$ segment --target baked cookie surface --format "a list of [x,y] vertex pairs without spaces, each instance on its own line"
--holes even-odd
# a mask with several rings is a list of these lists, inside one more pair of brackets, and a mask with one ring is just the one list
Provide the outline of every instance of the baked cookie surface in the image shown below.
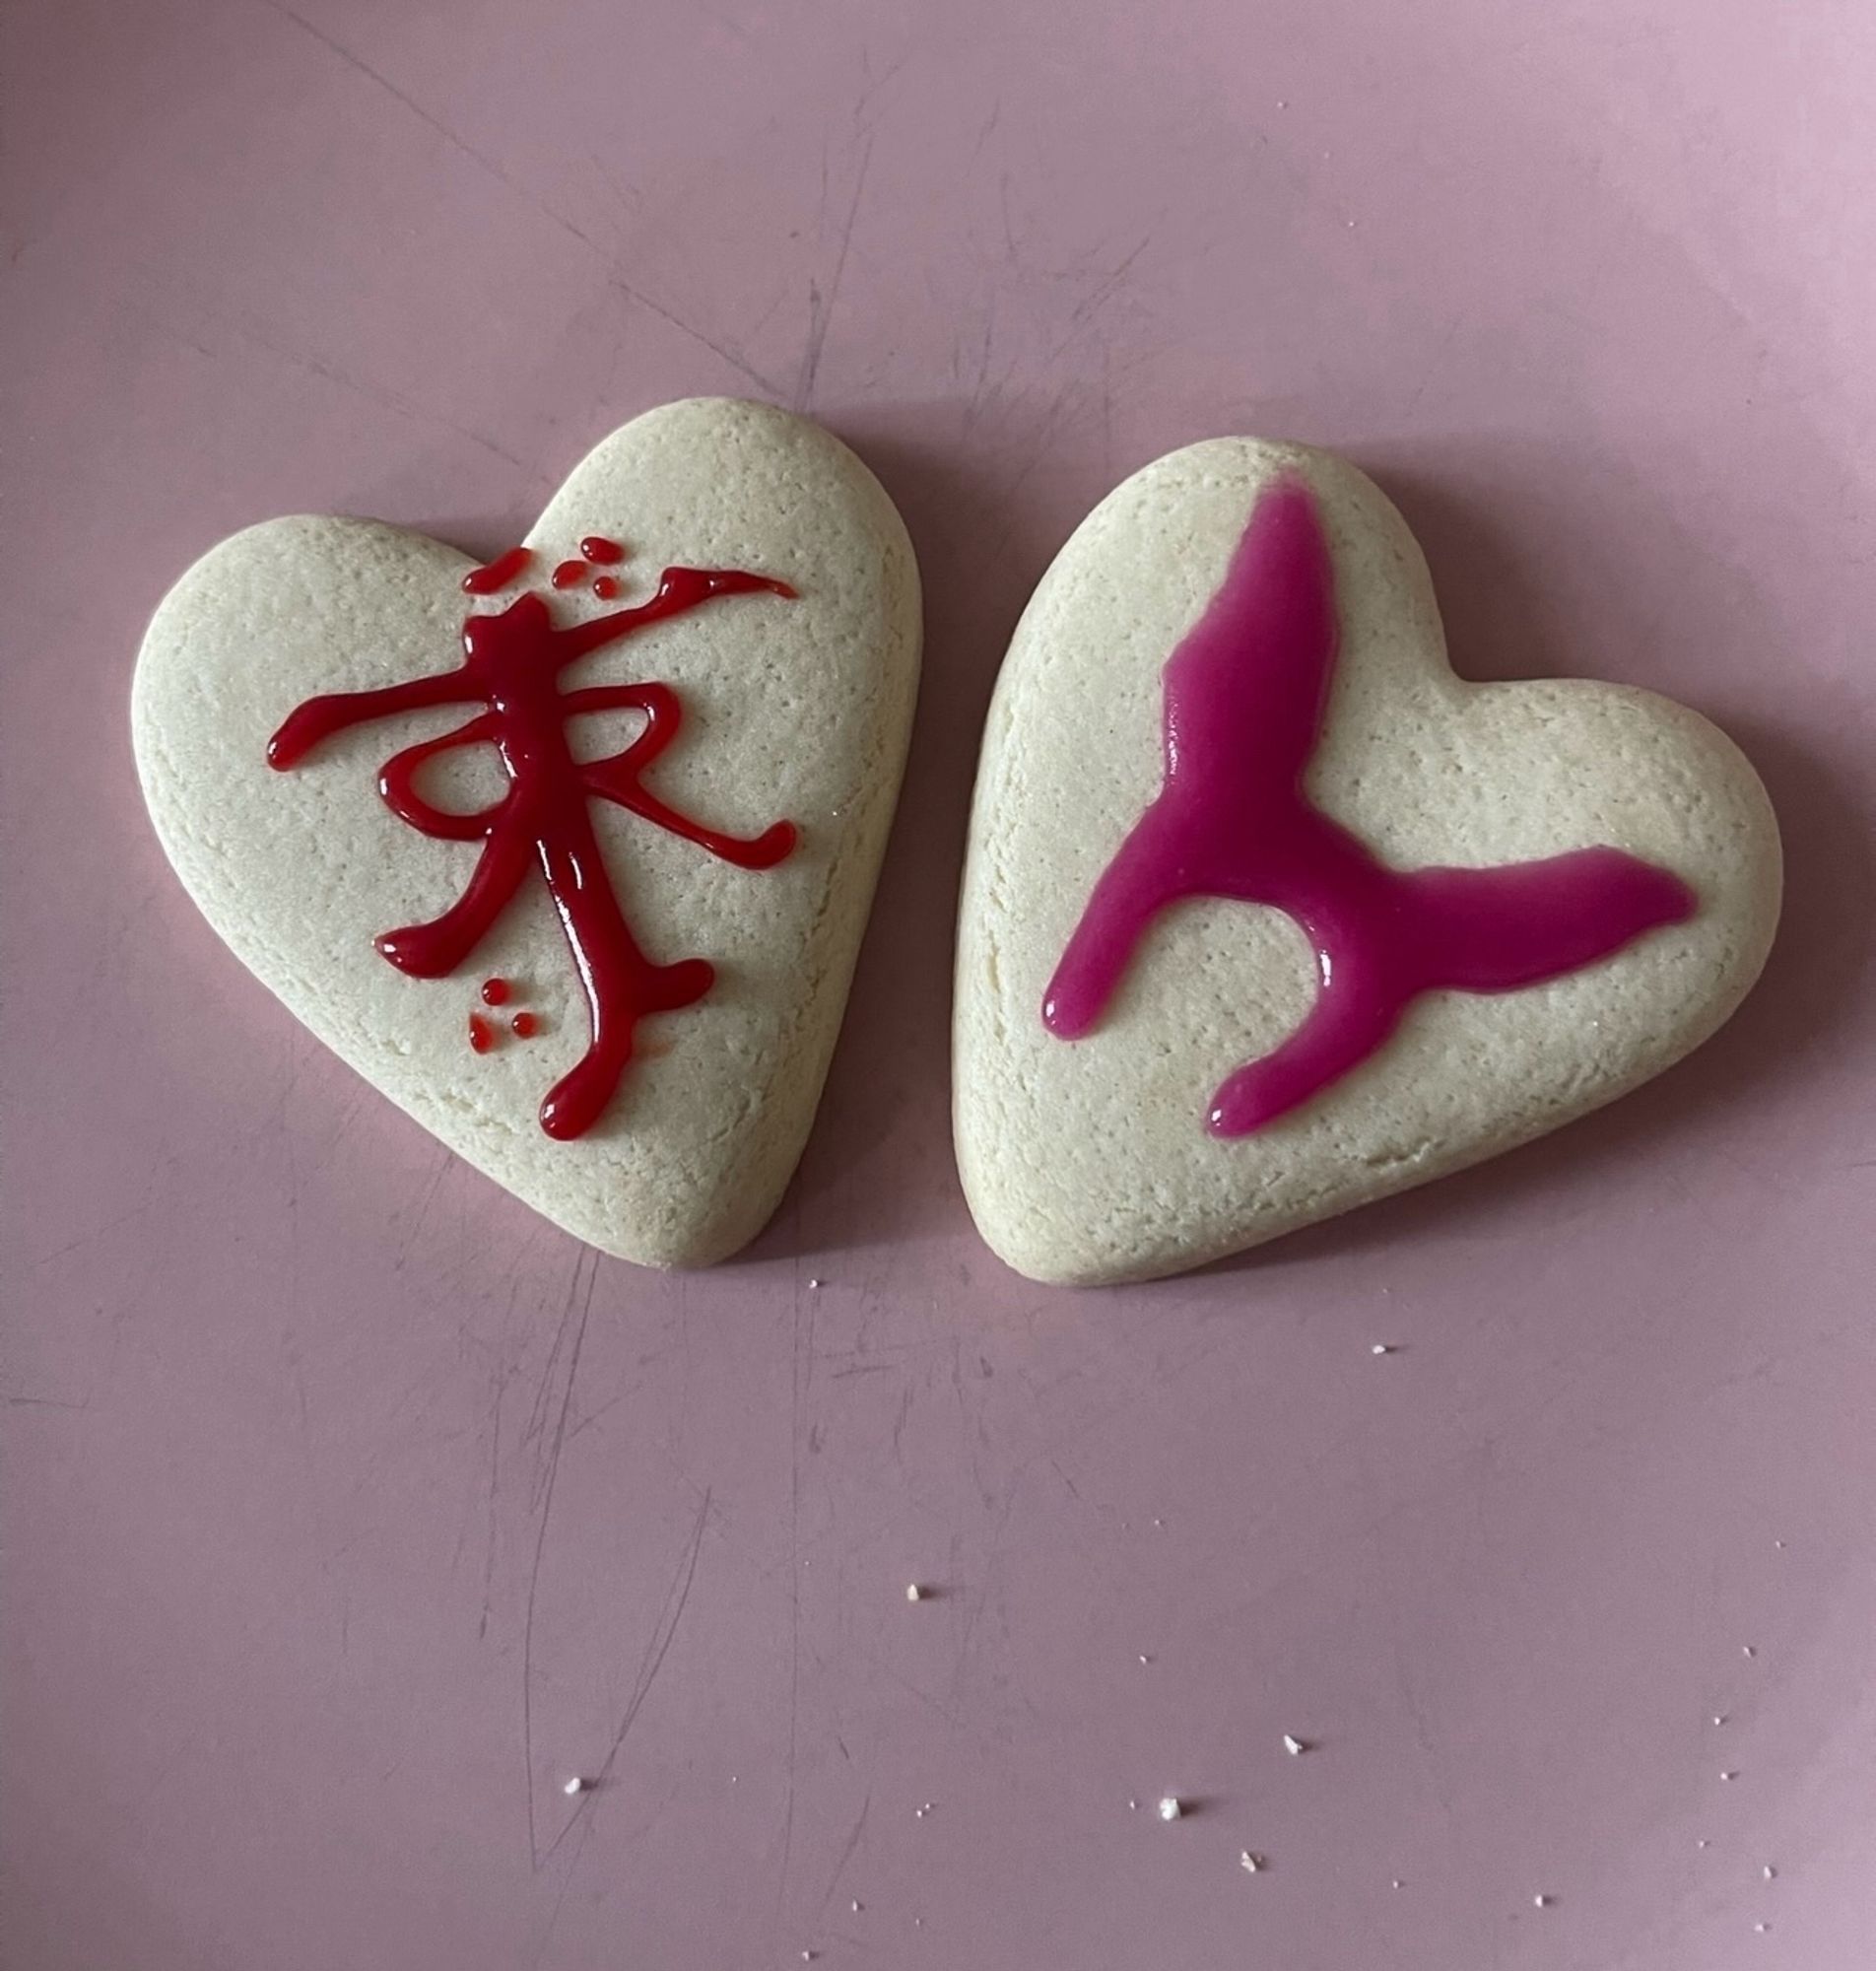
[[966,1190],[983,1236],[1012,1266],[1040,1280],[1098,1284],[1173,1273],[1481,1160],[1609,1102],[1697,1046],[1724,1020],[1760,972],[1776,925],[1781,877],[1776,827],[1759,780],[1733,744],[1699,715],[1649,693],[1578,680],[1471,685],[1449,669],[1429,572],[1403,520],[1375,487],[1346,462],[1297,445],[1220,439],[1167,456],[1126,481],[1085,520],[1037,588],[1001,672],[983,748],[962,902],[955,1021],[955,1130]]
[[305,516],[263,523],[222,543],[185,575],[160,606],[139,654],[132,730],[148,806],[170,861],[216,930],[315,1035],[451,1147],[565,1228],[611,1254],[656,1265],[697,1265],[726,1257],[762,1229],[797,1162],[828,1066],[897,794],[915,694],[920,629],[916,565],[900,516],[866,467],[826,431],[784,412],[737,400],[697,398],[653,410],[606,439],[573,472],[522,544],[484,568],[437,541],[372,521]]

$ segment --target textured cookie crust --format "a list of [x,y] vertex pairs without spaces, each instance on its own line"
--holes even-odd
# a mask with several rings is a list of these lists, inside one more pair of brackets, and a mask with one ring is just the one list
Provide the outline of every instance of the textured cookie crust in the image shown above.
[[[1776,821],[1759,779],[1731,741],[1691,711],[1642,691],[1573,680],[1472,685],[1450,671],[1428,569],[1403,519],[1370,480],[1339,458],[1295,445],[1227,438],[1169,454],[1129,479],[1088,516],[1046,574],[1019,624],[993,699],[979,771],[962,902],[955,1017],[955,1128],[964,1187],[983,1237],[1010,1265],[1037,1280],[1091,1284],[1145,1279],[1185,1269],[1472,1164],[1611,1102],[1696,1047],[1727,1018],[1761,971],[1778,917],[1781,865]],[[1227,1074],[1291,1034],[1313,1000],[1314,963],[1301,931],[1279,912],[1208,899],[1168,910],[1149,933],[1106,1018],[1088,1038],[1065,1044],[1041,1024],[1043,991],[1098,876],[1161,786],[1161,668],[1218,587],[1260,490],[1287,469],[1314,491],[1333,558],[1342,640],[1325,733],[1305,782],[1312,799],[1395,867],[1495,864],[1607,844],[1670,867],[1698,891],[1700,911],[1583,971],[1506,995],[1426,994],[1380,1053],[1306,1107],[1253,1135],[1221,1141],[1203,1127],[1210,1094]]]
[[[150,814],[181,881],[234,951],[322,1041],[452,1148],[569,1231],[613,1255],[655,1265],[704,1265],[743,1247],[773,1211],[805,1142],[835,1041],[901,779],[916,688],[921,613],[913,553],[899,514],[871,473],[831,435],[800,418],[750,402],[701,398],[659,407],[609,437],[578,466],[529,534],[535,586],[590,533],[629,543],[620,604],[573,589],[553,602],[562,623],[645,598],[664,565],[741,568],[786,579],[800,597],[727,596],[595,651],[565,674],[564,688],[629,679],[666,681],[682,695],[684,729],[646,778],[658,795],[723,832],[751,835],[783,818],[801,830],[793,855],[769,871],[739,870],[617,808],[593,802],[595,826],[624,910],[641,945],[660,963],[701,955],[716,966],[716,985],[701,1003],[640,1025],[640,1051],[601,1122],[575,1142],[551,1141],[536,1122],[540,1099],[586,1046],[586,1006],[544,886],[532,876],[468,965],[443,982],[407,979],[371,949],[377,932],[436,917],[462,893],[478,849],[414,833],[376,797],[377,769],[395,750],[464,723],[462,707],[414,714],[343,731],[289,774],[268,768],[267,739],[302,699],[454,668],[464,613],[502,608],[516,592],[472,601],[458,587],[470,560],[438,542],[372,521],[305,516],[263,523],[219,545],[163,601],[143,644],[132,697],[135,749]],[[475,1055],[465,1040],[477,984],[502,975],[543,1021],[541,1037]],[[484,806],[502,783],[490,748],[475,748],[425,782],[448,806]],[[582,758],[619,750],[637,727],[635,713],[581,719],[575,749]]]

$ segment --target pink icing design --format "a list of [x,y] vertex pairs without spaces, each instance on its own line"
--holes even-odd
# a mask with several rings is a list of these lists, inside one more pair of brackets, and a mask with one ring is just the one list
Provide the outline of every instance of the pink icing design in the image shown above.
[[1219,1137],[1248,1135],[1310,1101],[1381,1048],[1418,994],[1444,989],[1491,994],[1533,986],[1599,962],[1652,929],[1691,918],[1698,900],[1678,876],[1613,848],[1591,848],[1531,862],[1477,868],[1388,869],[1356,836],[1313,806],[1302,784],[1324,724],[1339,638],[1331,561],[1312,496],[1301,479],[1286,475],[1259,498],[1219,591],[1165,665],[1163,788],[1101,876],[1046,991],[1041,1017],[1057,1038],[1079,1040],[1098,1024],[1156,915],[1191,897],[1228,898],[1282,910],[1306,934],[1315,952],[1320,986],[1311,1012],[1279,1048],[1232,1072],[1215,1095],[1208,1125]]

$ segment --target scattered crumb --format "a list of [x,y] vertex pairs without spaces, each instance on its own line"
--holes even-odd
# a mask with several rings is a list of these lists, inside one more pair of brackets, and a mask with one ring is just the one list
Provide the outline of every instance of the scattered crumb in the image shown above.
[[1137,1811],[1139,1802],[1136,1799],[1129,1799],[1127,1804],[1130,1811]]
[[1755,1925],[1755,1932],[1759,1934],[1764,1934],[1768,1933],[1770,1929],[1770,1925],[1765,1922],[1760,1922]]
[[822,1288],[823,1282],[821,1278],[817,1276],[809,1278],[808,1285],[809,1289],[818,1291]]
[[1774,1544],[1776,1549],[1783,1550],[1786,1546],[1786,1541],[1782,1539],[1775,1539]]
[[860,1913],[862,1909],[862,1904],[857,1898],[850,1901],[850,1908],[853,1913]]
[[1383,1342],[1377,1342],[1371,1345],[1370,1353],[1376,1357],[1389,1355],[1397,1350],[1394,1344]]
[[1390,1885],[1392,1889],[1397,1890],[1401,1889],[1404,1885],[1402,1878],[1392,1878]]
[[1727,1721],[1727,1714],[1713,1714],[1711,1722],[1714,1727],[1721,1727],[1725,1725]]
[[1246,1850],[1240,1852],[1240,1867],[1247,1872],[1261,1872],[1266,1866],[1265,1857],[1252,1851]]
[[1546,1893],[1539,1892],[1533,1896],[1533,1906],[1540,1909],[1551,1907],[1554,1901],[1553,1897]]
[[1141,1653],[1138,1658],[1138,1662],[1143,1665],[1149,1665],[1152,1660],[1150,1656]]
[[1299,1756],[1310,1748],[1310,1743],[1291,1733],[1285,1733],[1282,1741],[1285,1751],[1292,1756]]
[[1774,1865],[1766,1864],[1762,1871],[1763,1877],[1767,1882],[1776,1879],[1777,1870]]
[[1757,1652],[1755,1646],[1745,1644],[1742,1648],[1742,1653],[1745,1658],[1750,1659],[1756,1658]]
[[576,1776],[568,1779],[563,1786],[563,1793],[570,1797],[576,1797],[586,1790],[588,1782],[582,1777]]
[[1709,1846],[1709,1842],[1707,1838],[1702,1838],[1697,1841],[1697,1848],[1704,1850]]
[[1181,1817],[1183,1810],[1182,1803],[1178,1798],[1173,1796],[1162,1797],[1158,1804],[1158,1814],[1163,1821],[1172,1822]]
[[1739,1775],[1737,1770],[1722,1770],[1720,1774],[1721,1780],[1729,1782],[1735,1780]]
[[918,1583],[911,1583],[906,1587],[905,1597],[908,1602],[916,1603],[923,1598],[924,1591]]
[[932,1809],[932,1803],[928,1801],[923,1803],[914,1809],[914,1817],[923,1819]]

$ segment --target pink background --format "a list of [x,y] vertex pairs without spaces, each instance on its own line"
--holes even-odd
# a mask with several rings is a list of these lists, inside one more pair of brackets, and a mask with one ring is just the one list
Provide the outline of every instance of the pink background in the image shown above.
[[[7,11],[5,711],[8,1219],[5,1962],[24,1971],[489,1971],[875,1965],[1848,1971],[1876,1961],[1876,1355],[1871,1315],[1872,284],[1874,16],[1863,0],[1256,0],[825,5],[13,0]],[[1676,693],[1727,724],[1762,768],[1787,829],[1789,915],[1763,987],[1718,1042],[1620,1109],[1496,1166],[1189,1280],[1112,1294],[1040,1290],[1007,1274],[972,1236],[946,1140],[949,925],[978,721],[1013,618],[1071,524],[1122,474],[1176,443],[1245,430],[1343,446],[1394,492],[1430,551],[1462,667],[1491,676],[1579,669]],[[454,1161],[321,1053],[214,941],[167,871],[136,799],[124,707],[139,628],[167,583],[221,534],[286,510],[369,512],[493,550],[605,430],[657,400],[744,390],[813,411],[860,448],[904,507],[929,585],[928,660],[912,772],[840,1054],[798,1184],[743,1262],[691,1279],[597,1260]]]

